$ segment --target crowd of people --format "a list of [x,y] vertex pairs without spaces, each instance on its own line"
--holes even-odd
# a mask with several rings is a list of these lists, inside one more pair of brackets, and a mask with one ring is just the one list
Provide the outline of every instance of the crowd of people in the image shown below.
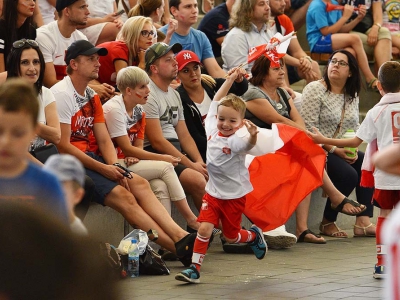
[[[398,47],[399,20],[390,19],[392,8],[377,1],[370,3],[358,1],[351,5],[333,0],[291,1],[293,18],[288,16],[288,3],[283,0],[229,0],[210,10],[210,2],[205,1],[207,13],[196,30],[193,26],[197,23],[199,10],[197,0],[139,1],[46,0],[2,0],[0,24],[0,199],[33,203],[80,235],[90,235],[76,210],[92,201],[116,209],[133,227],[158,233],[154,240],[162,249],[181,261],[188,268],[177,275],[176,280],[199,283],[200,267],[213,236],[220,233],[224,242],[249,245],[258,259],[263,259],[267,246],[278,249],[291,247],[297,242],[325,244],[323,236],[347,238],[347,233],[336,224],[338,212],[355,216],[354,237],[376,236],[378,261],[374,269],[374,278],[386,277],[381,227],[397,202],[400,178],[375,169],[375,184],[364,184],[366,161],[372,165],[372,154],[356,150],[355,155],[344,146],[357,147],[364,140],[381,150],[398,142],[398,103],[400,63],[390,62],[392,47]],[[327,156],[316,179],[328,197],[318,233],[311,231],[307,224],[312,189],[295,202],[296,234],[288,233],[283,225],[277,228],[259,228],[256,223],[248,230],[240,228],[241,216],[245,211],[246,195],[254,189],[245,162],[246,153],[260,156],[278,149],[288,140],[279,137],[277,124],[293,127],[314,140],[316,149]],[[277,60],[269,51],[248,64],[248,53],[255,47],[267,44],[276,33],[288,34],[305,23],[311,52],[331,54],[328,63],[322,75],[318,63],[305,53],[295,35],[290,41],[286,55]],[[384,97],[360,126],[359,117],[360,92],[364,84],[362,74],[370,91],[378,91]],[[31,154],[49,144],[54,144],[60,154],[52,155],[44,165]],[[171,216],[172,202],[187,223],[187,228],[181,228]],[[307,82],[302,94],[293,91],[289,85],[301,79]],[[376,226],[370,220],[373,215],[373,201],[382,210]],[[349,128],[357,132],[354,141],[341,139]],[[371,72],[366,53],[375,54],[375,69]],[[343,5],[341,10],[326,11],[328,5]],[[347,198],[355,188],[357,201]],[[379,117],[383,120],[375,130],[374,124]],[[258,152],[267,140],[272,144]],[[192,200],[196,210],[192,210],[188,202]],[[370,26],[365,25],[366,18],[371,18]]]

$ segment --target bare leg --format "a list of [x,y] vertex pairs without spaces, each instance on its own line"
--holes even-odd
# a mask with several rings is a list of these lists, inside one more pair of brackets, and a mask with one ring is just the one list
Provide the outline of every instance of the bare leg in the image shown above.
[[380,39],[382,40],[378,40],[378,41],[374,48],[375,68],[375,73],[377,74],[379,69],[381,65],[387,61],[391,61],[391,54],[392,44],[391,40],[387,39]]
[[175,201],[173,202],[176,207],[182,216],[183,216],[187,223],[189,227],[194,228],[192,229],[198,230],[200,223],[197,222],[197,218],[194,214],[190,208],[186,199],[185,197],[184,199],[177,201]]
[[355,53],[355,57],[364,76],[367,82],[373,81],[371,80],[375,78],[369,67],[368,60],[365,51],[364,51],[362,42],[359,36],[355,34],[349,33],[337,33],[332,35],[332,46],[333,50],[344,49],[351,48]]
[[[303,201],[299,204],[296,210],[296,234],[297,238],[305,231],[309,228],[307,224],[309,209],[311,197],[311,193],[305,197]],[[317,241],[322,242],[326,240],[322,237],[319,238],[310,233],[304,235],[308,242],[313,242],[317,243]]]
[[128,180],[129,187],[131,192],[135,197],[138,203],[143,209],[171,238],[174,242],[178,241],[188,234],[187,232],[183,230],[180,226],[175,223],[166,210],[158,200],[153,193],[150,188],[148,181],[141,177],[136,175],[132,179]]
[[176,253],[175,246],[174,242],[152,218],[139,206],[134,196],[121,186],[117,186],[106,196],[104,204],[114,209],[120,213],[133,227],[142,229],[142,230],[147,232],[148,230],[153,229],[157,230],[159,237],[156,242],[156,243],[172,252]]
[[205,193],[205,188],[206,182],[204,176],[200,173],[194,170],[187,168],[180,174],[179,179],[185,192],[188,194],[190,194],[199,212],[202,204],[202,199]]

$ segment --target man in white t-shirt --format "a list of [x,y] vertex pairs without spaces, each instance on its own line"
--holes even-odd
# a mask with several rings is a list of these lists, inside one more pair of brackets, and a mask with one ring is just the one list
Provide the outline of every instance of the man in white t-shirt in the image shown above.
[[178,70],[178,65],[176,60],[174,54],[182,50],[181,44],[174,44],[170,46],[164,43],[156,43],[147,49],[145,56],[146,68],[150,78],[150,94],[147,102],[143,107],[146,113],[146,135],[144,143],[145,150],[170,155],[181,158],[181,162],[174,168],[186,193],[191,195],[198,210],[200,210],[202,199],[205,193],[205,187],[208,176],[206,166],[198,149],[186,126],[183,113],[182,103],[179,94],[175,90],[170,87],[171,82],[176,78]]
[[117,10],[116,2],[113,0],[103,0],[99,1],[95,0],[87,0],[88,6],[90,12],[90,16],[87,21],[87,24],[78,27],[82,33],[84,33],[92,44],[97,45],[106,42],[115,40],[123,24],[119,16],[116,14]]
[[[37,29],[37,41],[45,59],[46,67],[43,82],[44,86],[50,88],[59,81],[63,79],[67,75],[66,70],[67,67],[64,60],[66,50],[74,41],[81,40],[87,40],[86,36],[77,30],[77,26],[86,24],[89,13],[88,6],[85,0],[57,0],[56,7],[59,19]],[[94,81],[90,86],[97,92],[102,100],[106,100],[114,95],[114,88],[107,84],[101,84]]]

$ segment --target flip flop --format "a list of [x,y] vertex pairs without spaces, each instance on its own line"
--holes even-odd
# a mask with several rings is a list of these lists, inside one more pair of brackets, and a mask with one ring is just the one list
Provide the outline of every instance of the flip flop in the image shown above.
[[297,243],[307,243],[322,244],[326,244],[326,242],[325,240],[321,241],[316,241],[311,239],[307,239],[306,236],[307,234],[311,234],[318,238],[321,238],[321,236],[313,232],[309,229],[306,229],[306,230],[302,232],[298,238]]
[[366,206],[364,205],[363,204],[364,207],[360,212],[356,213],[348,213],[343,211],[344,205],[346,204],[350,204],[354,207],[359,207],[363,206],[359,203],[346,197],[345,197],[341,203],[338,206],[334,207],[331,204],[331,208],[336,211],[350,216],[354,216],[358,215],[366,210]]

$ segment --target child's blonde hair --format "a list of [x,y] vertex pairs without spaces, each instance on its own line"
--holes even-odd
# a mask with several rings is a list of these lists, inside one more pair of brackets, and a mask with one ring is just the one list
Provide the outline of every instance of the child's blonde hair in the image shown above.
[[232,108],[240,113],[241,118],[244,118],[246,110],[246,106],[244,101],[239,97],[233,94],[228,94],[228,95],[222,98],[218,106],[232,107]]

